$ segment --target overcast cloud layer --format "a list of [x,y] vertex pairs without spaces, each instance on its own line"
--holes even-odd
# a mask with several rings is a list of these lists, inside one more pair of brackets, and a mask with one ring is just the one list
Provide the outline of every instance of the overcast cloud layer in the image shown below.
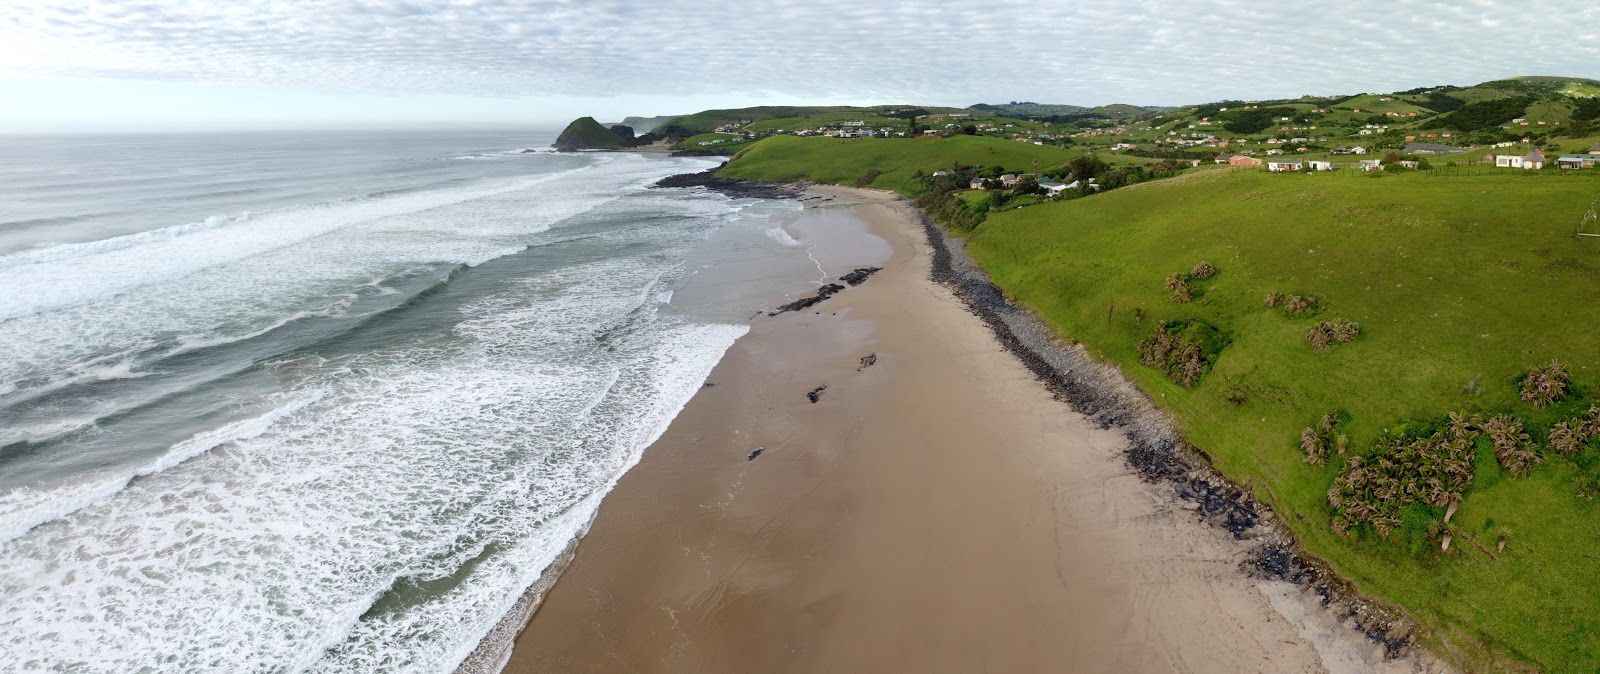
[[764,92],[805,99],[956,104],[1012,100],[1090,104],[1117,102],[1157,104],[1387,90],[1442,83],[1462,84],[1523,74],[1600,76],[1600,3],[1583,0],[1456,1],[1354,0],[1327,2],[1196,0],[1179,2],[975,1],[929,3],[818,0],[763,2],[652,1],[554,2],[498,0],[368,0],[287,2],[59,1],[0,5],[0,77],[122,79],[389,94],[463,94],[475,96],[672,96]]

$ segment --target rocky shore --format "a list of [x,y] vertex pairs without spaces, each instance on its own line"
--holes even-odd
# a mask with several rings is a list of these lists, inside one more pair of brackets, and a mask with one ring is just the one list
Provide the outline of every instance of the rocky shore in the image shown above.
[[690,188],[699,187],[715,191],[734,198],[788,199],[801,197],[807,184],[799,183],[770,183],[735,180],[720,177],[715,174],[727,163],[701,172],[674,175],[659,180],[654,186],[660,188]]

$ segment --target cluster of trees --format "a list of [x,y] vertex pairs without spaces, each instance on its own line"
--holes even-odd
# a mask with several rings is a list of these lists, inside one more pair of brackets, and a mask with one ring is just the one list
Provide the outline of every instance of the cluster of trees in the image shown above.
[[1531,97],[1517,96],[1508,98],[1467,103],[1454,111],[1428,120],[1421,127],[1426,129],[1449,128],[1465,132],[1495,128],[1523,115],[1525,110],[1533,101]]
[[1293,108],[1285,107],[1255,107],[1251,108],[1232,109],[1217,114],[1217,118],[1221,120],[1223,128],[1233,133],[1244,134],[1258,133],[1278,123],[1280,117],[1290,117],[1300,122],[1309,122],[1321,116],[1313,113],[1303,113]]

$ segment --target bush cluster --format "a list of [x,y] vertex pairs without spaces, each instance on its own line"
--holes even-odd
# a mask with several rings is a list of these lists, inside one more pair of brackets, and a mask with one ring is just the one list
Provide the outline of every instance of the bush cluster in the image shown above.
[[1497,415],[1482,423],[1481,430],[1492,442],[1496,458],[1500,465],[1515,477],[1524,476],[1531,467],[1543,461],[1529,435],[1523,429],[1523,422],[1509,415]]
[[1186,303],[1193,300],[1193,289],[1189,282],[1188,276],[1180,272],[1175,272],[1168,277],[1164,285],[1164,289],[1173,293],[1170,298],[1173,303]]
[[1301,447],[1306,456],[1305,462],[1319,467],[1325,464],[1329,448],[1336,449],[1337,453],[1342,455],[1348,450],[1349,436],[1337,433],[1340,422],[1340,412],[1331,412],[1322,416],[1318,425],[1306,427],[1301,434]]
[[1319,305],[1319,301],[1313,296],[1287,295],[1273,290],[1265,297],[1265,305],[1270,308],[1280,308],[1285,316],[1303,316],[1312,313]]
[[1480,419],[1452,414],[1447,426],[1424,437],[1397,436],[1380,443],[1369,457],[1351,456],[1344,470],[1328,493],[1329,504],[1336,510],[1331,524],[1334,532],[1343,535],[1359,524],[1370,524],[1383,539],[1400,526],[1401,511],[1410,505],[1419,504],[1442,508],[1461,500],[1474,475],[1475,443],[1482,431]]
[[1594,405],[1589,409],[1586,416],[1559,422],[1552,427],[1549,436],[1549,443],[1552,448],[1565,455],[1572,456],[1579,454],[1591,441],[1600,436],[1600,405]]
[[1142,363],[1162,371],[1171,379],[1184,387],[1193,388],[1213,364],[1217,355],[1226,344],[1226,340],[1220,332],[1210,325],[1197,320],[1176,322],[1159,321],[1153,334],[1138,343],[1137,348]]
[[1360,329],[1356,322],[1332,320],[1319,323],[1310,328],[1307,337],[1316,350],[1326,350],[1334,345],[1352,342],[1358,337]]
[[1522,399],[1541,409],[1563,398],[1567,393],[1570,375],[1564,365],[1557,360],[1552,360],[1547,366],[1531,368],[1521,382],[1520,395]]
[[1163,288],[1172,293],[1170,300],[1176,303],[1187,303],[1193,300],[1197,290],[1191,282],[1210,278],[1216,274],[1218,270],[1209,263],[1203,261],[1197,264],[1189,273],[1175,272],[1167,277]]

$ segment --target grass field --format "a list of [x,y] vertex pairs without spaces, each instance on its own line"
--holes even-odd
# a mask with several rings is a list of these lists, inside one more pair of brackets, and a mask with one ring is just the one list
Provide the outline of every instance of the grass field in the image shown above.
[[[1577,416],[1600,397],[1600,238],[1575,237],[1576,224],[1600,189],[1600,171],[1525,171],[1444,165],[1482,157],[1483,147],[1457,156],[1433,156],[1434,171],[1368,175],[1353,170],[1305,175],[1210,167],[1089,197],[994,213],[967,236],[970,251],[1004,290],[1061,332],[1122,369],[1177,419],[1186,437],[1212,457],[1218,468],[1273,506],[1309,550],[1376,599],[1402,607],[1425,628],[1421,638],[1470,671],[1600,672],[1600,504],[1579,497],[1578,483],[1600,481],[1600,449],[1595,442],[1574,459],[1541,448],[1547,460],[1522,479],[1507,476],[1484,441],[1478,444],[1474,478],[1454,518],[1455,542],[1447,555],[1422,528],[1443,509],[1414,507],[1415,518],[1386,539],[1364,524],[1347,537],[1333,533],[1327,493],[1349,458],[1335,455],[1324,468],[1304,463],[1299,433],[1328,412],[1341,411],[1353,455],[1368,455],[1380,440],[1458,412],[1516,415],[1542,445],[1554,421]],[[728,177],[765,180],[811,180],[851,185],[874,170],[870,186],[915,196],[921,188],[911,176],[959,163],[1025,170],[1058,164],[1082,152],[981,137],[943,139],[767,139],[746,150],[722,171]],[[1200,319],[1222,330],[1228,341],[1209,373],[1192,390],[1141,364],[1135,345],[1161,320]],[[1560,358],[1572,371],[1574,395],[1548,409],[1535,409],[1517,396],[1517,379],[1528,367]],[[1362,332],[1355,342],[1317,352],[1306,340],[1311,324],[1330,319],[1357,321]],[[1195,302],[1172,304],[1162,281],[1204,260],[1221,272],[1197,284]],[[1273,291],[1319,297],[1323,305],[1315,316],[1290,319],[1262,302]],[[1495,89],[1476,88],[1467,100],[1499,95]],[[974,191],[956,196],[974,204],[985,197]],[[1561,147],[1585,145],[1591,138],[1563,140]]]
[[1082,153],[1059,148],[978,136],[955,136],[948,138],[870,138],[848,139],[775,136],[763,140],[738,155],[720,174],[732,178],[775,181],[802,180],[853,185],[870,170],[881,171],[868,185],[914,195],[918,189],[912,178],[918,169],[928,174],[956,163],[964,165],[1001,166],[1019,171],[1031,172],[1035,160],[1041,169],[1055,166]]
[[[1474,670],[1508,667],[1506,656],[1549,672],[1593,672],[1600,667],[1600,593],[1593,591],[1600,546],[1600,505],[1578,498],[1572,481],[1582,468],[1556,456],[1525,479],[1509,479],[1481,446],[1475,480],[1457,514],[1458,539],[1447,556],[1430,541],[1382,540],[1368,530],[1347,539],[1331,533],[1327,493],[1345,457],[1319,468],[1302,462],[1298,433],[1328,411],[1344,410],[1354,452],[1366,452],[1386,429],[1459,411],[1511,412],[1525,419],[1538,440],[1559,417],[1574,415],[1600,392],[1600,239],[1578,239],[1573,228],[1600,188],[1600,174],[1534,177],[1502,172],[1455,178],[1419,173],[1360,178],[1211,171],[1126,188],[1095,197],[994,214],[969,237],[969,249],[1008,294],[1031,307],[1064,335],[1117,364],[1178,419],[1186,436],[1211,455],[1219,468],[1273,505],[1309,549],[1370,595],[1402,606],[1430,630],[1426,639]],[[1232,341],[1198,387],[1186,390],[1140,362],[1134,347],[1157,320],[1200,318],[1222,329]],[[1540,411],[1518,399],[1514,379],[1528,367],[1554,358],[1569,363],[1581,395]],[[1332,318],[1359,321],[1363,331],[1357,342],[1318,352],[1304,336],[1313,322]],[[1200,283],[1196,302],[1170,303],[1162,281],[1205,260],[1221,273]],[[1269,291],[1317,295],[1326,305],[1315,318],[1288,318],[1262,304]],[[1598,453],[1592,446],[1578,463],[1593,467]],[[1510,537],[1505,552],[1494,551],[1501,534]]]

